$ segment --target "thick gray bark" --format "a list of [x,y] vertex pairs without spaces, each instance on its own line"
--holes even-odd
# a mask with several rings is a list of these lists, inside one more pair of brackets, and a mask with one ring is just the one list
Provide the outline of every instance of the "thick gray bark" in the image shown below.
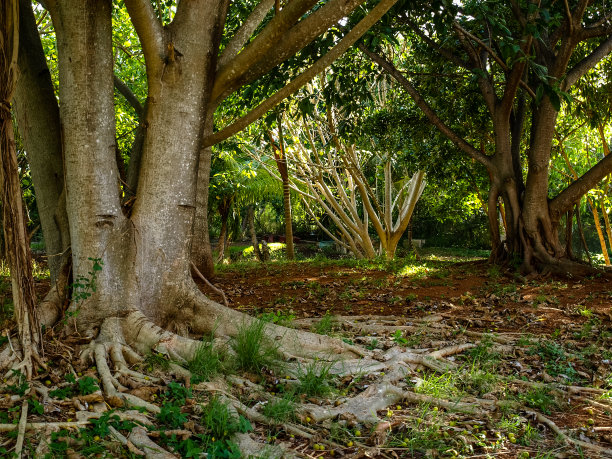
[[[60,91],[62,101],[60,112],[63,127],[64,163],[66,178],[66,204],[70,227],[73,270],[75,280],[87,278],[91,283],[92,258],[99,259],[105,266],[98,276],[96,293],[83,305],[73,300],[72,311],[79,314],[77,320],[88,333],[105,318],[129,305],[129,290],[125,285],[130,267],[124,247],[120,242],[130,228],[122,212],[119,193],[119,177],[115,156],[115,140],[113,74],[110,3],[103,0],[61,0],[52,17],[57,35]],[[73,298],[78,298],[78,291],[73,291]]]
[[61,199],[64,182],[59,110],[43,50],[38,33],[30,0],[20,0],[20,26],[19,75],[14,103],[18,127],[23,138],[37,199],[37,205],[45,242],[52,282],[56,280],[62,261],[62,255],[70,245],[70,238],[65,205],[65,199]]
[[[69,321],[85,335],[95,336],[101,324],[112,324],[108,319],[139,315],[164,325],[174,324],[185,331],[191,324],[197,332],[211,331],[216,319],[224,314],[222,307],[202,297],[190,275],[194,221],[206,225],[206,218],[196,218],[196,210],[206,216],[207,178],[210,168],[210,150],[203,150],[202,137],[212,137],[211,111],[215,108],[210,96],[214,83],[221,81],[216,74],[216,59],[229,0],[179,2],[173,22],[163,28],[148,0],[126,0],[125,4],[143,47],[149,87],[139,166],[129,165],[132,172],[138,170],[136,197],[129,217],[122,212],[118,169],[115,159],[115,143],[111,4],[110,0],[48,0],[57,37],[64,153],[65,193],[69,218],[74,279],[85,286],[73,291],[71,309],[76,319]],[[383,0],[383,6],[375,7],[378,16],[391,6],[394,0]],[[200,187],[204,200],[197,201],[198,171],[201,175]],[[92,263],[100,266],[93,286]],[[199,235],[207,241],[209,232],[205,228]],[[362,34],[368,24],[362,21],[358,32]],[[82,288],[88,289],[89,297],[80,293]],[[336,47],[328,60],[340,52]],[[105,332],[98,339],[108,339]],[[348,38],[356,39],[357,31]]]

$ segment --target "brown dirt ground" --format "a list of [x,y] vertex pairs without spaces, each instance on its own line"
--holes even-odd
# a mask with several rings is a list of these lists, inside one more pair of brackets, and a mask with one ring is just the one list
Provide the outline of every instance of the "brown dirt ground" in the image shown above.
[[[286,315],[293,314],[298,318],[330,315],[370,315],[395,316],[416,319],[431,314],[443,315],[446,320],[478,331],[502,333],[529,333],[542,336],[557,334],[568,327],[581,328],[593,317],[601,318],[601,327],[609,328],[612,320],[612,280],[601,277],[577,280],[567,279],[536,279],[528,281],[492,268],[483,260],[456,263],[440,261],[422,269],[415,269],[416,274],[399,274],[391,271],[329,264],[317,265],[308,263],[255,265],[249,269],[230,267],[219,273],[214,282],[224,290],[231,307],[251,313],[273,312]],[[214,293],[201,288],[213,297]]]
[[[281,319],[322,317],[326,315],[341,316],[394,316],[408,325],[431,315],[442,316],[444,324],[461,330],[507,335],[523,335],[534,340],[549,339],[585,350],[594,339],[606,336],[604,348],[612,349],[612,279],[601,277],[583,279],[559,278],[537,278],[528,280],[512,273],[493,268],[483,259],[461,262],[437,260],[420,267],[418,261],[405,267],[395,265],[390,269],[355,267],[349,263],[273,263],[243,267],[224,267],[214,280],[215,284],[224,290],[231,307],[253,314],[272,314]],[[587,404],[576,402],[562,411],[554,412],[549,417],[563,429],[581,429],[594,417]],[[571,359],[574,367],[589,379],[593,386],[602,386],[605,377],[612,373],[611,357],[597,354],[594,358],[596,369],[580,363],[580,359]],[[527,351],[518,350],[513,356],[506,356],[535,367],[543,364],[543,360]],[[506,367],[504,373],[533,380],[550,378],[545,372],[526,373]],[[598,425],[612,428],[611,412],[601,412],[595,421]],[[495,457],[515,457],[516,452],[511,449]]]

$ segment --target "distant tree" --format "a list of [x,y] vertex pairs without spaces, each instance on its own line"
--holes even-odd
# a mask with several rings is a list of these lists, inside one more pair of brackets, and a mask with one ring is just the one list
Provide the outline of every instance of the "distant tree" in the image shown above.
[[[499,262],[521,259],[523,270],[584,274],[591,270],[568,259],[558,237],[559,220],[587,191],[612,171],[612,156],[603,157],[583,175],[554,197],[549,197],[549,164],[557,117],[564,99],[571,99],[567,92],[612,51],[612,21],[604,3],[584,0],[566,2],[488,1],[480,2],[421,4],[394,17],[395,31],[402,27],[402,39],[388,32],[390,40],[409,39],[416,50],[426,48],[418,57],[438,55],[432,75],[437,81],[424,91],[403,70],[411,66],[408,49],[393,58],[384,56],[380,36],[373,35],[358,47],[397,80],[431,122],[465,154],[485,167],[490,177],[488,212],[492,243],[491,260]],[[479,91],[489,119],[491,149],[481,149],[456,130],[453,120],[443,118],[442,112],[434,106],[435,94],[462,83]],[[504,242],[500,236],[497,203],[499,198],[503,199],[507,224]],[[460,99],[444,100],[445,105],[460,103]]]
[[[323,114],[315,111],[301,123],[288,121],[288,129],[293,140],[285,149],[289,169],[288,180],[292,185],[292,189],[299,193],[307,211],[323,231],[340,246],[350,251],[358,258],[374,258],[378,252],[370,235],[370,224],[380,240],[381,251],[390,259],[394,257],[400,239],[408,226],[415,206],[425,186],[424,173],[418,170],[411,179],[393,173],[391,165],[399,165],[392,152],[375,152],[357,149],[355,145],[340,138],[337,131],[334,111],[328,105]],[[335,234],[315,216],[312,205],[322,208],[339,233]],[[367,178],[363,168],[369,164],[381,170],[380,177]],[[267,169],[280,180],[284,178]]]

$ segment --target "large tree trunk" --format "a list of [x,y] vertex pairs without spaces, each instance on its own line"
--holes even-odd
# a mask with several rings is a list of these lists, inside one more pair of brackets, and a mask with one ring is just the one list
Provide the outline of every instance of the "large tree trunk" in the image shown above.
[[19,74],[14,100],[17,123],[22,136],[31,172],[36,195],[37,206],[43,232],[51,279],[55,283],[61,266],[65,260],[64,254],[70,245],[70,238],[65,203],[65,196],[63,196],[64,180],[59,110],[46,60],[43,51],[30,1],[20,0],[20,25],[19,32],[20,44],[18,64]]
[[[70,232],[73,284],[67,329],[76,329],[82,337],[93,338],[82,358],[94,357],[105,393],[122,402],[148,405],[128,393],[119,393],[123,387],[111,373],[109,361],[119,370],[128,369],[124,356],[134,356],[131,347],[142,353],[155,349],[179,360],[189,360],[202,343],[182,336],[188,333],[199,335],[212,332],[225,338],[236,335],[239,328],[257,320],[207,299],[198,289],[191,275],[191,253],[198,170],[208,173],[211,150],[202,150],[204,136],[212,143],[213,127],[209,117],[216,105],[211,101],[213,84],[231,86],[234,70],[245,72],[265,55],[266,66],[276,54],[272,37],[283,35],[312,5],[307,1],[287,4],[256,44],[254,52],[241,51],[238,63],[218,71],[216,62],[229,0],[193,0],[179,3],[171,23],[162,27],[150,0],[124,0],[143,48],[149,86],[145,124],[135,200],[130,215],[122,209],[120,179],[116,160],[111,13],[113,4],[108,0],[54,0],[47,2],[57,38],[65,187],[65,199]],[[266,324],[266,333],[286,355],[302,357],[325,351],[354,356],[363,354],[335,339]],[[290,46],[304,45],[314,38],[326,20],[329,26],[349,13],[359,2],[329,1],[337,16],[314,15],[312,30],[298,22],[299,30]],[[393,4],[394,0],[383,0],[319,66],[329,61],[353,42]],[[62,310],[59,286],[41,306],[41,323],[50,326]],[[60,285],[68,283],[64,269],[59,273]],[[208,187],[202,187],[204,197]]]

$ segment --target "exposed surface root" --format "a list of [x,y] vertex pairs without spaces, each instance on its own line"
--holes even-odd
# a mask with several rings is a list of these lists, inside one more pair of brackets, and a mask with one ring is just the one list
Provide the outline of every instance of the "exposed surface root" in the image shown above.
[[[361,348],[327,336],[304,331],[299,331],[274,324],[266,324],[266,333],[269,338],[278,344],[280,352],[288,359],[301,357],[309,358],[317,354],[334,354],[338,358],[362,357],[368,354]],[[193,315],[187,319],[191,322],[193,332],[197,334],[204,334],[213,332],[218,335],[231,337],[236,335],[239,328],[249,324],[255,319],[245,314],[223,306],[210,300],[201,293],[194,284],[187,299],[193,306]]]
[[544,424],[552,430],[557,435],[562,438],[564,442],[583,448],[587,450],[595,452],[602,457],[612,457],[612,448],[604,448],[598,445],[580,440],[574,439],[570,437],[564,432],[551,420],[542,414],[537,412],[527,412],[534,416],[540,423]]
[[135,427],[127,439],[139,450],[142,451],[147,459],[175,459],[177,457],[158,445],[149,438],[145,430],[140,427]]

